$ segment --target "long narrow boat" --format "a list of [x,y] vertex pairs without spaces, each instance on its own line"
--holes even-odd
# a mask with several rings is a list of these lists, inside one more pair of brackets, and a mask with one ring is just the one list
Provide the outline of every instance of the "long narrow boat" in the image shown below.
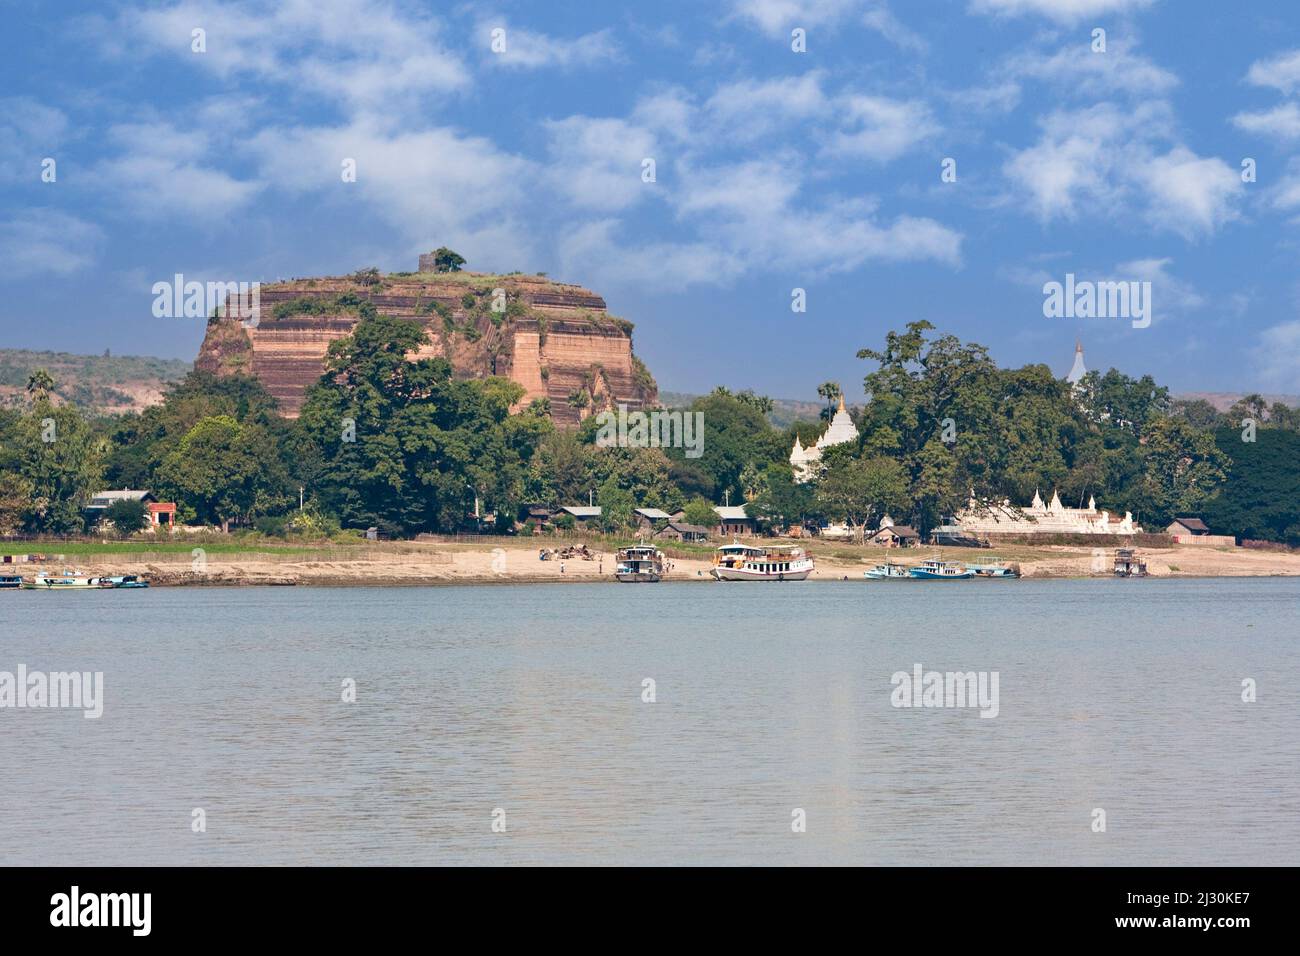
[[20,576],[5,575],[0,577],[0,589],[20,589],[23,585],[23,578]]
[[617,551],[616,569],[614,573],[617,580],[624,583],[658,583],[662,578],[664,567],[664,554],[653,546],[639,545]]
[[87,576],[82,572],[70,570],[65,570],[60,573],[47,572],[43,570],[37,572],[32,581],[25,581],[23,585],[25,589],[47,590],[88,589],[100,589],[100,578]]
[[976,577],[995,578],[1021,578],[1021,571],[1019,565],[1013,562],[997,562],[976,564],[966,563],[966,568],[974,573]]
[[914,578],[930,580],[966,580],[974,577],[974,572],[959,563],[945,561],[937,559],[930,559],[909,570],[910,575]]
[[755,547],[734,542],[718,548],[710,574],[718,581],[804,581],[815,569],[813,559],[799,546],[777,546]]

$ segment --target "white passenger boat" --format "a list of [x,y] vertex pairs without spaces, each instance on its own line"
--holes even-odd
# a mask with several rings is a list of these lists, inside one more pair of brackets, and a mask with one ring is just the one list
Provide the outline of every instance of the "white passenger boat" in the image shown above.
[[798,581],[806,579],[814,570],[814,560],[798,545],[757,547],[734,542],[718,548],[710,574],[718,581]]
[[639,545],[619,550],[617,554],[615,576],[618,581],[626,583],[658,583],[663,575],[665,562],[663,553],[653,546]]

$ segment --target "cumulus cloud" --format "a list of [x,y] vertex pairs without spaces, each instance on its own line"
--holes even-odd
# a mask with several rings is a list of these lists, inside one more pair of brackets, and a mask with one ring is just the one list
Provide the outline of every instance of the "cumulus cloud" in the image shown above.
[[884,162],[897,158],[914,146],[938,133],[939,127],[927,105],[917,100],[897,100],[875,95],[850,95],[842,98],[840,111],[847,125],[832,136],[828,145],[829,152],[836,155],[848,155]]
[[108,140],[119,148],[119,152],[100,161],[89,170],[86,179],[113,203],[145,218],[168,218],[189,216],[199,219],[211,219],[236,211],[251,201],[262,187],[260,182],[240,180],[208,163],[214,152],[213,141],[204,128],[181,130],[168,122],[117,124],[108,130]]
[[[481,43],[485,62],[492,65],[516,69],[537,69],[547,67],[570,68],[617,60],[622,55],[610,29],[596,31],[571,39],[564,39],[508,25],[507,21],[484,19],[475,33]],[[505,31],[499,37],[504,44],[504,49],[496,50],[492,46],[496,29]]]
[[1007,16],[1026,15],[1043,15],[1059,22],[1074,23],[1083,18],[1109,14],[1121,14],[1137,12],[1151,6],[1156,0],[972,0],[970,7],[972,12]]
[[0,182],[28,180],[34,182],[39,181],[42,159],[52,155],[56,147],[65,141],[69,132],[68,118],[61,110],[41,103],[30,97],[0,97]]
[[1291,140],[1300,138],[1300,108],[1294,103],[1289,102],[1265,111],[1237,113],[1232,120],[1234,126],[1248,133],[1270,136],[1282,140]]
[[1167,105],[1158,102],[1129,108],[1105,102],[1086,109],[1055,111],[1041,122],[1042,134],[1036,144],[1013,154],[1003,168],[1014,187],[1026,190],[1032,208],[1043,221],[1075,218],[1086,210],[1115,221],[1133,218],[1189,239],[1212,232],[1236,215],[1235,205],[1244,191],[1237,171],[1219,158],[1201,157],[1172,140],[1172,123]]
[[1121,93],[1146,97],[1166,94],[1179,84],[1179,78],[1136,51],[1136,44],[1130,39],[1116,37],[1109,42],[1105,53],[1094,53],[1088,43],[1075,42],[1053,53],[1027,52],[1011,58],[1005,68],[1012,76],[1049,82],[1072,94],[1095,96]]
[[41,275],[66,276],[87,268],[94,262],[104,237],[99,226],[80,218],[54,209],[36,208],[19,212],[10,218],[0,221],[0,261],[5,262],[4,275],[10,279]]
[[[250,76],[294,90],[324,96],[348,110],[427,106],[428,97],[467,86],[470,76],[461,58],[439,39],[442,31],[439,21],[410,7],[401,7],[386,0],[241,0],[227,4],[213,0],[182,0],[162,7],[122,10],[115,20],[98,23],[92,28],[106,52],[124,57],[139,55],[139,44],[149,51],[168,53],[225,79]],[[198,26],[206,31],[206,53],[191,52],[191,31]]]
[[1300,88],[1300,50],[1294,50],[1269,59],[1256,61],[1250,67],[1247,74],[1247,81],[1255,85],[1274,88],[1288,96]]
[[[336,127],[270,128],[255,135],[246,146],[266,182],[289,193],[309,193],[340,204],[361,200],[356,207],[376,212],[413,246],[454,234],[458,250],[484,263],[520,262],[533,254],[520,220],[541,174],[534,163],[499,149],[489,140],[442,127],[397,132],[360,120]],[[344,182],[341,175],[343,159],[356,160],[356,182]]]
[[622,118],[600,118],[574,116],[546,123],[551,161],[548,176],[553,188],[575,206],[612,212],[622,210],[652,196],[657,185],[642,181],[642,165],[645,159],[655,159],[658,152],[656,137],[649,129]]

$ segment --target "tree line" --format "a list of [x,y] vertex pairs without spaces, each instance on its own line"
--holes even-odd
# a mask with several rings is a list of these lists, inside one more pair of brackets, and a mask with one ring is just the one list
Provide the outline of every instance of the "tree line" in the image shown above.
[[[1152,378],[1093,372],[1073,387],[1042,365],[1000,369],[983,346],[938,334],[923,320],[888,333],[880,348],[862,348],[864,399],[851,408],[859,439],[826,450],[810,482],[796,482],[787,458],[795,440],[815,444],[842,393],[838,382],[817,389],[827,405],[821,419],[777,429],[769,420],[773,402],[760,394],[721,387],[693,401],[687,411],[703,413],[703,455],[688,459],[681,448],[597,447],[594,415],[573,430],[556,429],[543,399],[521,407],[523,387],[503,377],[460,381],[443,358],[407,359],[425,339],[420,323],[369,311],[350,335],[330,345],[322,378],[309,389],[299,419],[284,419],[259,381],[193,371],[144,412],[94,417],[54,400],[52,377],[39,371],[29,378],[26,408],[0,410],[0,534],[71,534],[85,531],[88,499],[103,488],[151,489],[159,499],[177,501],[180,521],[275,535],[323,536],[374,527],[393,537],[476,529],[508,533],[523,504],[600,504],[605,531],[628,531],[637,506],[684,512],[689,523],[713,525],[713,504],[742,504],[767,530],[840,521],[863,529],[886,513],[925,532],[969,501],[1023,503],[1054,488],[1069,506],[1092,498],[1115,514],[1130,510],[1149,529],[1163,528],[1174,516],[1200,514],[1216,532],[1300,545],[1300,411],[1250,395],[1223,415],[1204,401],[1175,401]],[[113,520],[130,531],[136,520],[123,507]]]

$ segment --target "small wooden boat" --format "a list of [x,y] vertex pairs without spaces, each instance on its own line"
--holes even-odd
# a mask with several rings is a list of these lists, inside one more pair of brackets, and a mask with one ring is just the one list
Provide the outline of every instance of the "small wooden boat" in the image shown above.
[[148,581],[136,575],[126,575],[113,577],[99,578],[99,587],[109,589],[137,589],[150,587]]
[[1019,564],[1011,562],[999,562],[995,563],[966,564],[967,569],[973,571],[976,577],[987,578],[1021,578],[1021,572]]
[[909,570],[910,576],[917,579],[934,580],[966,580],[974,577],[974,573],[962,564],[936,559],[930,559]]
[[663,553],[653,546],[639,545],[623,549],[617,552],[616,566],[614,574],[617,580],[624,583],[658,583],[662,578],[665,563]]
[[717,581],[798,581],[805,580],[814,570],[814,560],[799,546],[777,546],[757,547],[735,542],[718,548],[710,574]]
[[877,565],[863,573],[864,577],[870,580],[911,580],[910,570],[908,566],[888,562]]
[[18,589],[22,587],[24,582],[22,576],[12,576],[6,575],[0,577],[0,589]]

